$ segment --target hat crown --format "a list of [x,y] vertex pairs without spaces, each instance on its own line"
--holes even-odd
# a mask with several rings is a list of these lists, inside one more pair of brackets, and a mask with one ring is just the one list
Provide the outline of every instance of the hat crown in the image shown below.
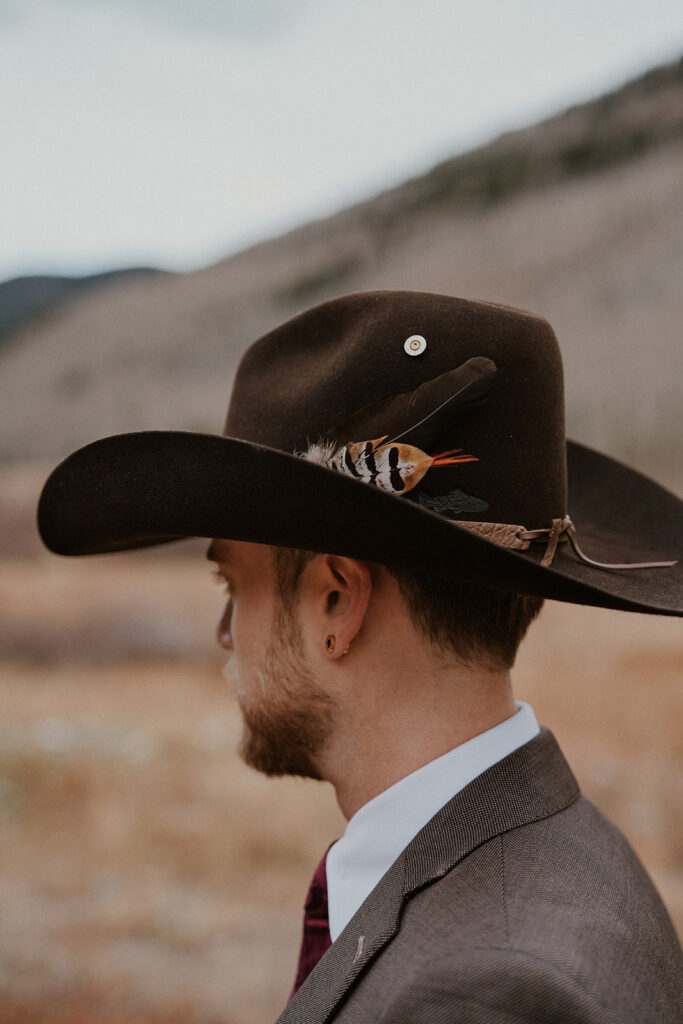
[[[541,527],[567,512],[563,377],[560,351],[552,327],[541,317],[505,306],[424,293],[387,291],[349,295],[324,303],[286,322],[252,345],[243,358],[236,376],[224,434],[287,452],[299,452],[329,435],[336,426],[362,408],[397,394],[406,393],[478,356],[495,362],[496,379],[487,400],[448,427],[438,442],[439,449],[459,448],[472,455],[477,461],[438,468],[427,475],[418,490],[428,496],[440,496],[456,490],[465,495],[462,511],[450,510],[451,517]],[[350,437],[344,440],[357,443],[378,436],[378,431],[368,437]]]

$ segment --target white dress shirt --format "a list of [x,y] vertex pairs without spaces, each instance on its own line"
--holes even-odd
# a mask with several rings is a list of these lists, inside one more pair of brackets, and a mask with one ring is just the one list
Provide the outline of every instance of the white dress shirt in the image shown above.
[[343,836],[329,850],[326,862],[330,937],[335,940],[385,873],[413,838],[451,798],[487,769],[535,737],[539,728],[534,712],[528,704],[517,702],[518,711],[510,718],[432,761],[400,780],[361,807],[349,821]]

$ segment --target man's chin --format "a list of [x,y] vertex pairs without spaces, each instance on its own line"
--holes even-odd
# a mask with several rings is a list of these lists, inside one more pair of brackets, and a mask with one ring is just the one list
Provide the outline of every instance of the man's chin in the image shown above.
[[317,780],[323,779],[312,758],[310,751],[293,741],[291,737],[267,735],[255,728],[245,718],[242,736],[238,748],[238,753],[246,765],[269,777],[293,776]]
[[295,639],[299,633],[297,623],[290,618],[280,623],[273,642],[267,646],[262,664],[254,667],[249,680],[241,680],[232,659],[223,670],[235,694],[243,718],[243,731],[239,747],[240,756],[247,765],[268,776],[295,776],[319,780],[323,778],[319,766],[321,753],[326,746],[332,733],[334,706],[328,695],[318,686],[300,655]]

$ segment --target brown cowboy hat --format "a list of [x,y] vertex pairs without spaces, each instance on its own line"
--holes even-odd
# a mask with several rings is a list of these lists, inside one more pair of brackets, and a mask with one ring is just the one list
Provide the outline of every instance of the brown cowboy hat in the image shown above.
[[58,554],[81,555],[144,547],[190,536],[228,538],[335,553],[497,588],[578,603],[660,614],[682,614],[681,568],[677,559],[683,523],[682,502],[656,483],[608,457],[564,438],[562,361],[552,327],[540,317],[508,307],[432,294],[384,291],[346,295],[310,309],[267,334],[248,349],[237,373],[223,436],[167,431],[139,432],[104,438],[76,451],[53,471],[39,500],[39,528],[46,546]]

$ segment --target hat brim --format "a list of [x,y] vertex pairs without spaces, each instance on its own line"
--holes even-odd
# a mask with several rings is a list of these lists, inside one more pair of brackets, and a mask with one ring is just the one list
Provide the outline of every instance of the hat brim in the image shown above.
[[[38,517],[40,535],[48,548],[61,555],[84,555],[140,548],[188,537],[218,537],[336,553],[508,591],[540,595],[555,600],[667,615],[683,615],[682,567],[623,570],[603,570],[580,561],[568,544],[560,544],[551,567],[540,567],[544,545],[533,543],[526,552],[504,548],[414,503],[286,453],[230,437],[185,432],[155,431],[116,435],[89,444],[64,460],[47,479],[39,504]],[[683,504],[672,494],[643,475],[598,452],[568,440],[569,507],[583,550],[594,559],[611,562],[639,562],[677,558],[683,533]],[[523,523],[529,530],[548,524]]]

